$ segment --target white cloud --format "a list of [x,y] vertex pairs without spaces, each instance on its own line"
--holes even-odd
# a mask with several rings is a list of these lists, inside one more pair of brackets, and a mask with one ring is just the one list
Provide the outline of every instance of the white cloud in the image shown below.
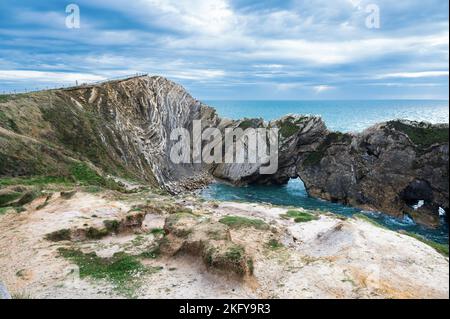
[[421,72],[404,72],[394,73],[384,74],[377,77],[376,76],[377,79],[396,78],[403,78],[408,79],[423,78],[436,77],[440,77],[449,76],[449,71],[423,71]]
[[287,91],[295,89],[299,89],[304,87],[304,84],[302,83],[280,83],[276,84],[276,89],[279,91]]
[[45,72],[29,70],[0,70],[0,80],[9,81],[28,81],[32,80],[37,82],[58,83],[66,83],[75,84],[76,80],[78,83],[100,81],[107,79],[105,77],[97,75],[84,73],[76,73],[54,72]]
[[190,70],[178,71],[168,71],[166,76],[177,79],[194,80],[206,80],[220,78],[224,77],[226,73],[222,70],[212,70],[192,69],[188,69]]
[[327,85],[317,85],[319,86],[314,86],[313,88],[316,93],[319,94],[323,92],[331,90],[335,88],[335,87]]

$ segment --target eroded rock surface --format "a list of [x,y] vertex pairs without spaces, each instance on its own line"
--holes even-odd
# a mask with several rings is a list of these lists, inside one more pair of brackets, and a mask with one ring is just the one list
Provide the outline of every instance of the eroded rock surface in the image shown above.
[[173,192],[198,187],[205,184],[208,179],[204,165],[174,165],[169,158],[170,150],[175,141],[170,141],[170,133],[175,129],[181,127],[192,130],[193,120],[202,120],[205,126],[216,125],[218,119],[214,110],[194,99],[180,86],[164,78],[143,76],[119,81],[114,81],[92,86],[83,86],[71,89],[46,91],[16,96],[3,103],[1,108],[0,155],[2,162],[0,169],[0,176],[11,176],[53,174],[57,171],[63,174],[68,170],[66,163],[73,158],[89,161],[109,174],[131,177],[146,181],[155,186],[159,185]]
[[[449,193],[448,174],[448,125],[435,125],[406,121],[394,121],[378,124],[359,134],[347,134],[329,131],[321,119],[316,117],[288,116],[279,120],[268,123],[266,127],[279,127],[280,134],[279,169],[274,175],[259,175],[260,164],[243,166],[238,164],[218,164],[213,172],[216,177],[238,185],[254,183],[265,184],[285,184],[292,178],[301,177],[310,196],[363,208],[379,210],[399,217],[406,213],[422,224],[435,225],[439,224],[439,209],[448,213],[448,197]],[[424,205],[418,207],[412,208],[419,203]]]
[[[264,184],[285,184],[292,178],[302,178],[311,196],[361,207],[378,210],[397,216],[407,213],[422,224],[435,225],[439,222],[438,210],[448,212],[448,125],[436,125],[404,121],[394,121],[376,125],[359,134],[346,134],[330,131],[319,117],[290,115],[268,123],[259,118],[236,121],[219,118],[214,110],[191,97],[182,87],[164,78],[144,76],[69,89],[45,91],[3,98],[0,104],[0,176],[71,175],[73,163],[85,162],[98,171],[108,175],[145,181],[150,185],[163,188],[173,193],[200,188],[210,182],[214,177],[239,185],[255,183]],[[170,141],[170,133],[177,128],[184,128],[192,132],[193,120],[201,120],[204,127],[218,127],[222,133],[227,128],[241,128],[278,127],[280,140],[279,168],[274,175],[260,175],[261,164],[174,164],[168,156],[176,141]],[[421,203],[421,207],[414,210],[412,206]]]

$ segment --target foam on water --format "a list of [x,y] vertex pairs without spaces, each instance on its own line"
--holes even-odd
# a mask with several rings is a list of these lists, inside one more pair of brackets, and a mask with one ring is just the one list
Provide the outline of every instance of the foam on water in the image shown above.
[[[448,101],[432,100],[396,100],[334,101],[329,100],[325,101],[206,101],[207,104],[216,108],[220,116],[233,119],[252,118],[262,118],[267,121],[279,118],[287,114],[308,114],[321,116],[329,129],[345,132],[359,132],[377,123],[397,119],[405,119],[419,121],[427,121],[433,123],[449,123],[449,114]],[[301,207],[307,209],[328,211],[346,216],[350,216],[356,213],[363,213],[390,229],[414,232],[441,243],[449,243],[448,226],[444,221],[439,229],[429,229],[415,224],[413,220],[407,216],[402,219],[397,219],[378,212],[364,212],[358,209],[309,197],[302,182],[298,180],[293,180],[284,186],[259,186],[237,187],[220,184],[213,184],[203,190],[202,196],[208,199],[215,199],[229,201],[263,202],[278,205]]]
[[419,234],[429,239],[442,243],[448,243],[449,239],[448,230],[448,226],[443,220],[441,226],[436,229],[430,229],[417,224],[409,217],[405,215],[403,219],[394,218],[388,215],[378,212],[364,211],[356,208],[309,197],[303,183],[299,178],[291,181],[286,185],[280,186],[272,186],[252,185],[244,187],[237,187],[225,184],[218,183],[214,183],[202,190],[201,195],[204,198],[210,200],[233,201],[253,202],[262,203],[269,203],[277,205],[286,206],[301,207],[310,210],[317,210],[330,212],[345,216],[350,217],[358,213],[362,213],[376,221],[380,224],[392,230],[402,230]]

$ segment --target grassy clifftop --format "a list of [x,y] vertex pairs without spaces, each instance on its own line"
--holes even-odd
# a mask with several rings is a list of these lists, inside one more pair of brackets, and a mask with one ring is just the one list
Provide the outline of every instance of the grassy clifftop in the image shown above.
[[[102,97],[95,103],[90,99],[94,89],[83,88],[72,90],[52,90],[12,96],[2,96],[0,100],[0,178],[15,177],[46,176],[72,176],[73,167],[80,162],[97,167],[97,171],[106,174],[137,180],[144,180],[151,185],[156,185],[155,179],[149,166],[143,164],[144,160],[129,139],[124,133],[124,129],[117,114],[117,103],[108,100],[110,95],[117,95],[117,91],[123,90],[118,82],[105,85],[101,85],[96,88],[97,95]],[[126,108],[130,104],[127,97],[121,96],[121,105]]]

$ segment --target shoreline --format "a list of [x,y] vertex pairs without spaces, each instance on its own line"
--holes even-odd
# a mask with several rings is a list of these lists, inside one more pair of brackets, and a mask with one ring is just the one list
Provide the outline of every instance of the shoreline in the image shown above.
[[[298,224],[290,218],[283,217],[290,209],[268,205],[202,201],[192,196],[170,197],[147,191],[125,194],[107,191],[92,194],[76,189],[69,199],[61,197],[58,192],[54,193],[44,208],[37,209],[46,199],[41,197],[28,204],[25,211],[19,214],[12,212],[0,216],[1,239],[0,278],[8,287],[13,297],[46,298],[112,297],[157,298],[169,297],[178,298],[412,298],[448,298],[448,287],[442,284],[448,281],[448,257],[444,257],[429,246],[412,237],[382,228],[363,219],[339,217],[331,213],[318,213],[296,208],[297,214],[307,214],[309,220]],[[98,272],[83,274],[78,278],[70,275],[76,264],[84,261],[81,254],[75,259],[58,256],[61,247],[72,252],[94,253],[100,258],[116,258],[120,252],[152,271],[137,276],[130,287],[108,275],[96,278]],[[55,242],[44,238],[52,231],[71,229],[74,234],[90,227],[102,228],[103,221],[130,215],[145,214],[141,225],[115,233],[106,234],[97,239],[78,237]],[[252,268],[244,275],[218,263],[207,266],[197,245],[185,251],[183,247],[202,241],[206,245],[216,245],[218,251],[237,245],[251,262]],[[155,255],[142,255],[162,239],[166,242]],[[387,250],[383,258],[370,259]],[[156,229],[164,229],[163,235],[157,234]],[[330,281],[323,286],[323,275]],[[227,239],[219,239],[223,231]],[[428,266],[416,268],[421,262]],[[379,271],[367,273],[368,268]],[[226,217],[227,225],[221,222]],[[320,281],[322,286],[315,286]]]

